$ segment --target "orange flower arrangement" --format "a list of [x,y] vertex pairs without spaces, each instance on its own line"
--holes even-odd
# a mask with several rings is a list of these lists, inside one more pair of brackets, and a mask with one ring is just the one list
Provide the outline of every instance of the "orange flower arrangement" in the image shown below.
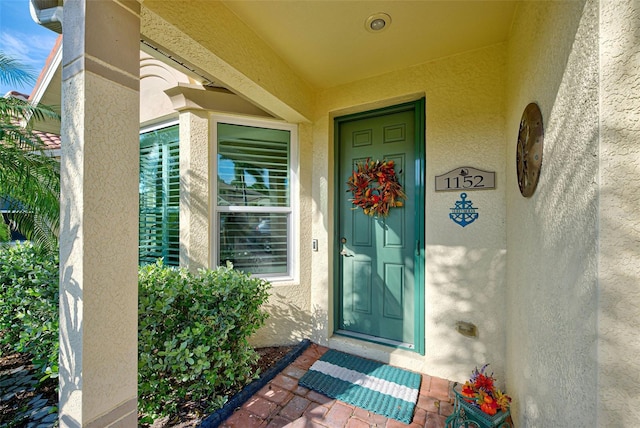
[[348,192],[352,192],[353,196],[351,200],[354,205],[363,209],[364,213],[370,216],[378,215],[384,217],[388,216],[390,208],[403,206],[402,199],[406,199],[406,195],[396,177],[393,160],[383,161],[375,161],[368,159],[365,162],[356,164],[356,168],[347,182],[349,188]]
[[469,381],[466,382],[462,388],[461,394],[466,397],[466,401],[478,408],[485,413],[489,415],[495,415],[498,410],[506,411],[509,407],[511,400],[509,396],[504,393],[494,385],[495,379],[492,374],[488,375],[485,373],[488,363],[479,370],[475,368]]

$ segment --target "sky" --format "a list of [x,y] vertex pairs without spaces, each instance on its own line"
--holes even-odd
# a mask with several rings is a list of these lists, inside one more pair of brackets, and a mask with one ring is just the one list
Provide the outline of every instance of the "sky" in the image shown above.
[[[17,60],[29,67],[36,79],[39,74],[54,44],[58,34],[35,23],[30,15],[29,0],[0,0],[0,52]],[[20,86],[11,86],[0,82],[0,97],[12,89],[27,94],[31,93],[34,85]]]

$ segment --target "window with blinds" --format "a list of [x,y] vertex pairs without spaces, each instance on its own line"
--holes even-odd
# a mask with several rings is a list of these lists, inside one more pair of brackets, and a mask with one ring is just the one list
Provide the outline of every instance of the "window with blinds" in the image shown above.
[[266,126],[255,126],[239,123],[226,123],[218,122],[216,126],[217,141],[216,162],[217,169],[216,192],[217,255],[219,264],[224,265],[229,260],[236,268],[265,278],[292,277],[292,250],[294,246],[292,240],[293,221],[292,186],[292,129],[276,129]]
[[139,264],[155,263],[158,258],[163,258],[165,265],[179,266],[179,201],[180,195],[179,188],[180,182],[179,159],[179,132],[177,125],[140,134],[140,168],[139,191]]

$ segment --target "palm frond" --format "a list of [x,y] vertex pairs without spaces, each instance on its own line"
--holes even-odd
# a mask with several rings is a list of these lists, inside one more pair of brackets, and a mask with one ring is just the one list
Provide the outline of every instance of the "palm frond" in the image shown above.
[[8,226],[3,222],[3,218],[0,216],[0,227],[0,243],[9,241],[10,239],[10,230]]
[[49,249],[55,249],[57,242],[60,212],[59,197],[60,186],[58,162],[39,151],[28,151],[21,148],[19,144],[7,144],[5,140],[0,146],[0,194],[10,202],[9,210],[12,211],[12,220],[14,224],[14,229],[19,230],[29,239]]
[[56,251],[58,243],[57,235],[58,237],[57,224],[55,226],[49,223],[48,220],[38,213],[34,213],[23,211],[10,213],[10,226],[13,230],[17,230],[24,234],[26,238],[30,241],[46,250]]
[[4,84],[11,85],[33,84],[35,81],[34,73],[32,69],[16,59],[6,55],[2,52],[0,52],[0,82]]
[[[59,115],[50,107],[35,105],[17,98],[0,98],[0,197],[10,202],[12,227],[22,233],[29,239],[47,249],[54,250],[57,246],[60,211],[59,195],[60,191],[60,174],[59,163],[44,153],[44,145],[29,124],[31,120],[59,119]],[[0,52],[0,82],[11,84],[34,82],[31,71],[18,61]]]
[[59,120],[60,116],[53,108],[53,107],[40,104],[34,105],[27,101],[12,97],[7,98],[0,98],[0,117],[3,123],[13,123],[32,120],[40,121],[48,119]]

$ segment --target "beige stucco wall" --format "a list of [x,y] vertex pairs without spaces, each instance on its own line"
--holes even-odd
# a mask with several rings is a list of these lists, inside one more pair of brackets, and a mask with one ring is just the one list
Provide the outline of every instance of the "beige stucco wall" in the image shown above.
[[[504,99],[505,45],[499,45],[324,91],[319,95],[313,122],[314,236],[319,238],[322,251],[314,254],[314,268],[312,300],[328,322],[317,331],[315,339],[335,347],[450,379],[463,381],[474,367],[489,362],[498,377],[502,378],[504,367],[505,292],[504,288],[505,246],[503,111]],[[333,201],[335,184],[333,178],[333,117],[419,98],[426,96],[426,242],[425,328],[426,332],[426,353],[424,357],[414,353],[338,337],[326,338],[333,332],[333,256]],[[481,215],[477,221],[464,228],[449,220],[450,209],[460,197],[460,192],[434,192],[434,177],[460,166],[471,166],[496,172],[496,189],[466,192]],[[478,338],[466,338],[455,330],[456,321],[472,322],[478,326]]]
[[180,114],[179,130],[180,136],[180,169],[181,173],[180,192],[180,265],[187,267],[194,272],[202,268],[210,268],[210,250],[209,246],[211,233],[210,225],[211,221],[209,186],[210,160],[209,150],[210,120],[208,112],[199,110],[183,110]]
[[313,105],[313,89],[303,80],[245,24],[220,2],[204,0],[194,0],[189,2],[189,7],[185,7],[183,2],[156,0],[145,0],[141,12],[141,30],[143,39],[151,41],[153,45],[166,51],[175,53],[179,59],[229,88],[239,95],[252,101],[274,116],[293,122],[306,121]]
[[600,144],[599,292],[598,391],[599,402],[598,425],[603,427],[622,426],[629,427],[638,425],[640,418],[640,320],[640,220],[640,186],[636,178],[640,171],[640,5],[638,1],[603,0],[600,4],[600,65],[601,69]]
[[[507,263],[507,387],[514,400],[513,412],[516,425],[531,427],[570,426],[593,426],[596,415],[596,387],[598,176],[598,5],[596,1],[573,1],[569,2],[524,2],[519,5],[508,46],[508,80],[506,133]],[[536,192],[531,198],[523,198],[518,190],[515,164],[518,127],[524,107],[531,102],[537,102],[542,112],[545,129],[542,171]]]
[[[90,427],[135,426],[137,419],[137,307],[138,163],[138,66],[139,18],[135,7],[126,7],[116,2],[80,2],[65,9],[65,39],[62,62],[62,123],[60,255],[60,290],[59,423],[65,427]],[[103,16],[111,16],[113,21],[99,20]]]
[[188,76],[165,64],[152,56],[148,53],[141,51],[140,54],[140,123],[144,125],[168,118],[177,118],[177,114],[173,107],[170,99],[164,92],[164,90],[175,87],[180,83],[192,83]]

